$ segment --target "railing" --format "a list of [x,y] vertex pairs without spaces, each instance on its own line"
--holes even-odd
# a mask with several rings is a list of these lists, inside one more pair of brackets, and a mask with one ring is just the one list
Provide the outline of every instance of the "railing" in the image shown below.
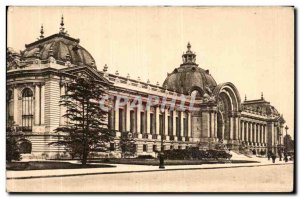
[[16,132],[23,132],[27,133],[32,132],[32,127],[30,126],[16,126],[15,128]]

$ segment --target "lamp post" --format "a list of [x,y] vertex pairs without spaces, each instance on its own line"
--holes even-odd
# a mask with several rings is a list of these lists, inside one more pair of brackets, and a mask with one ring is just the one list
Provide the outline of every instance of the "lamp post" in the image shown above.
[[286,162],[288,161],[287,152],[287,143],[288,145],[287,140],[287,130],[289,129],[287,125],[286,124],[285,131],[286,129],[286,134],[284,144],[285,151],[284,156],[285,163]]
[[289,128],[286,124],[285,131],[286,129],[286,134],[284,142],[285,149],[287,152],[287,147],[286,149],[287,145],[287,132]]
[[163,141],[163,133],[161,133],[161,151],[159,157],[159,163],[160,161],[159,166],[160,169],[164,169],[165,168],[164,161],[164,154],[163,150],[164,152]]

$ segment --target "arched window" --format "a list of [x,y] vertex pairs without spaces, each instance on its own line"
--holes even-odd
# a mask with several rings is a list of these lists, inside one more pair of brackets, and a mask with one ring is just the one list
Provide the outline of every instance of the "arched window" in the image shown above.
[[6,96],[6,117],[7,121],[9,120],[13,120],[13,92],[10,90],[8,90]]
[[28,140],[25,140],[21,141],[21,142],[19,146],[20,150],[20,153],[24,154],[29,153],[31,153],[32,149],[32,143]]
[[27,88],[25,88],[22,93],[22,127],[23,131],[32,131],[33,113],[33,93],[31,89]]

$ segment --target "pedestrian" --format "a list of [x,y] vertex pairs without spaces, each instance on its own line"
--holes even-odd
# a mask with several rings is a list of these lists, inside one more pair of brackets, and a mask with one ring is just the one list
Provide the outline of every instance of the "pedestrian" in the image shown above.
[[288,162],[288,156],[286,152],[284,155],[284,158],[285,162]]
[[272,160],[274,164],[276,159],[276,154],[272,154]]
[[268,160],[270,160],[271,156],[271,154],[269,150],[267,154]]

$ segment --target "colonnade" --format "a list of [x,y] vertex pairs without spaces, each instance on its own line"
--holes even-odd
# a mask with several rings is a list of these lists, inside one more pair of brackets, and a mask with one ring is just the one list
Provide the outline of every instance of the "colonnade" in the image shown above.
[[250,121],[241,120],[241,136],[240,140],[244,142],[248,145],[257,146],[265,146],[267,143],[267,125],[263,123],[252,122]]
[[171,110],[167,108],[161,110],[159,106],[153,107],[148,106],[145,104],[140,105],[137,107],[132,108],[130,102],[122,107],[112,109],[109,114],[109,123],[110,127],[119,132],[127,131],[128,132],[132,132],[135,138],[160,139],[162,135],[165,140],[184,141],[189,141],[189,138],[191,138],[191,113],[186,111],[175,110]]

